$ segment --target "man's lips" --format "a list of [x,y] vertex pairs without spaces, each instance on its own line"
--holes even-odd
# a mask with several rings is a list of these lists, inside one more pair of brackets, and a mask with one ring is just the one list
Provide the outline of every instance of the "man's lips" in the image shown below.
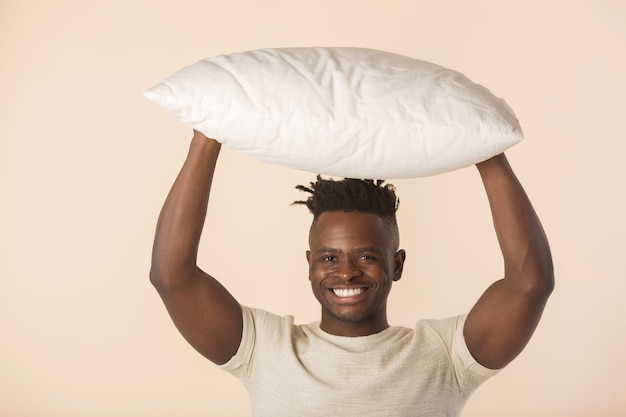
[[366,294],[369,289],[370,288],[366,286],[362,287],[353,286],[348,288],[344,287],[330,288],[329,291],[335,303],[342,304],[352,304],[357,303],[363,300],[366,296]]
[[341,298],[345,298],[357,296],[362,294],[368,289],[364,287],[355,287],[351,288],[334,288],[330,290],[337,296]]

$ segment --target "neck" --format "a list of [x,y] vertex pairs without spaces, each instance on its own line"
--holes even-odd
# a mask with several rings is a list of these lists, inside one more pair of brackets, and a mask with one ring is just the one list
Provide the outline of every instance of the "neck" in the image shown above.
[[337,336],[352,337],[366,336],[378,333],[388,328],[389,327],[386,316],[380,317],[373,317],[369,319],[365,319],[356,321],[341,320],[334,317],[328,319],[323,312],[320,324],[320,328],[327,333]]

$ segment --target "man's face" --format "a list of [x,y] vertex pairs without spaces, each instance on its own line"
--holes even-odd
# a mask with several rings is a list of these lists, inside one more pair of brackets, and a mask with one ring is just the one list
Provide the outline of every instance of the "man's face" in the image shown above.
[[360,336],[379,332],[388,327],[386,316],[386,301],[393,281],[400,279],[405,255],[404,250],[397,251],[398,240],[397,229],[374,214],[353,211],[349,212],[333,211],[322,213],[311,227],[309,239],[310,250],[306,252],[309,265],[309,277],[314,294],[322,306],[321,328],[328,333],[346,336]]

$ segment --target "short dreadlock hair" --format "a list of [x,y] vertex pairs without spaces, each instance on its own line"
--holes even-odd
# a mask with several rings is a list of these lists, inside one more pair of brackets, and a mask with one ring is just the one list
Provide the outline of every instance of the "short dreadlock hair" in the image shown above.
[[295,188],[312,194],[306,200],[296,201],[292,204],[305,204],[313,215],[313,223],[324,211],[358,211],[377,215],[387,222],[397,226],[396,214],[399,204],[399,200],[395,193],[395,187],[391,184],[383,184],[385,180],[359,179],[348,178],[341,180],[324,179],[318,174],[316,182],[311,182],[309,187],[299,185]]

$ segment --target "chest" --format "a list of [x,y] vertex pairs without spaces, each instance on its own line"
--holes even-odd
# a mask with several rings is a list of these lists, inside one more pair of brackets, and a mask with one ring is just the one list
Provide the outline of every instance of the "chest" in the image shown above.
[[338,346],[325,346],[321,348],[302,341],[267,350],[259,349],[248,386],[254,416],[382,416],[390,417],[399,416],[456,416],[461,408],[462,402],[452,367],[445,349],[441,346],[403,344],[397,343],[362,352],[348,350]]

